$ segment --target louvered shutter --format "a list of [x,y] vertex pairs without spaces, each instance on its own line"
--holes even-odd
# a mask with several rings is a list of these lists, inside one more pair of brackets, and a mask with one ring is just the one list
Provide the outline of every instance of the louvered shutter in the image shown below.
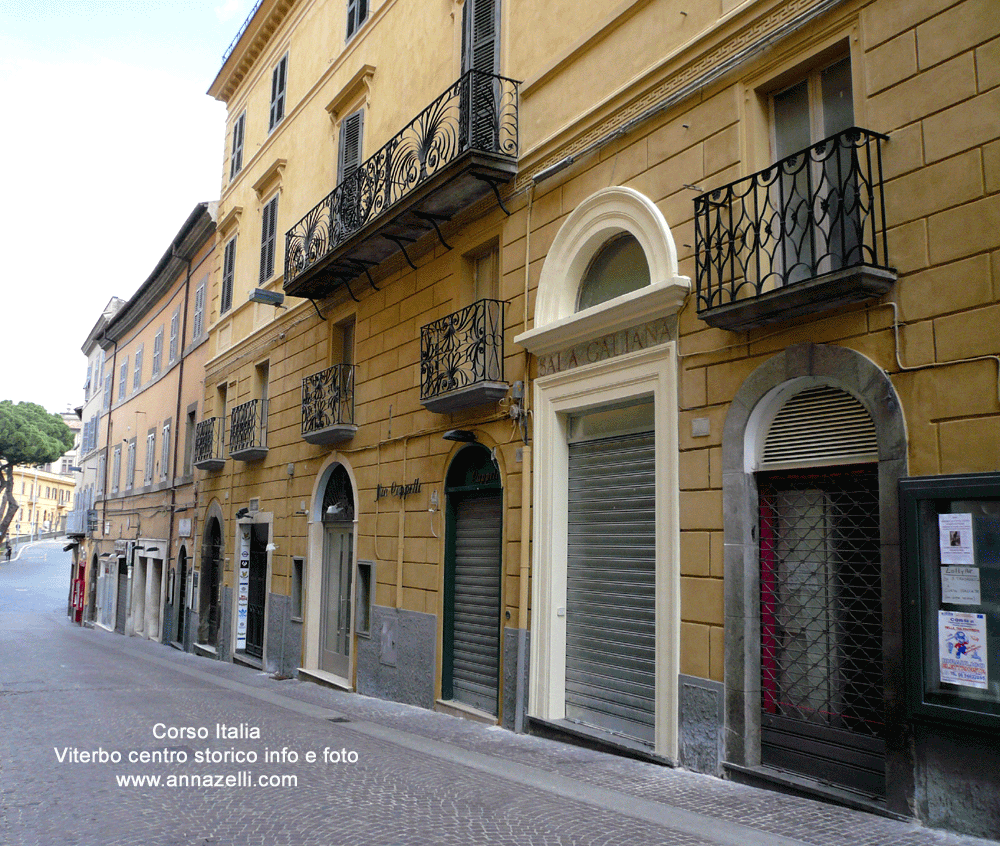
[[202,334],[204,327],[205,284],[203,281],[196,289],[195,298],[192,333],[193,338],[197,338]]
[[223,277],[220,308],[220,313],[225,313],[231,308],[234,282],[236,237],[234,237],[226,243],[224,257]]
[[161,325],[156,334],[154,340],[154,345],[152,367],[152,374],[154,377],[160,374],[162,362],[163,338],[163,329]]
[[878,447],[874,421],[860,401],[843,390],[827,385],[820,385],[803,390],[786,400],[770,426],[759,457],[758,469],[767,470],[860,463],[878,461]]
[[245,112],[243,112],[237,120],[233,128],[230,179],[231,180],[237,175],[242,168],[242,162],[244,141],[245,121]]
[[652,432],[569,444],[566,628],[566,718],[652,744],[654,740],[655,694],[655,531],[656,521],[654,436]]
[[260,262],[259,283],[263,284],[274,274],[278,196],[277,195],[263,207],[262,217],[261,258]]
[[340,152],[338,164],[338,181],[343,182],[354,173],[361,164],[362,142],[364,112],[360,110],[347,116],[342,122],[340,128]]
[[499,666],[501,552],[502,514],[501,497],[496,492],[484,495],[467,495],[455,500],[455,561],[453,663],[452,681],[454,699],[491,714],[497,714]]
[[463,7],[463,29],[462,64],[465,71],[474,69],[487,74],[495,74],[499,72],[499,17],[500,5],[499,0],[467,0]]
[[287,58],[287,53],[275,67],[272,76],[272,85],[269,124],[269,132],[283,118],[284,113],[286,82]]
[[170,331],[169,362],[172,363],[176,360],[178,354],[179,330],[179,322],[180,312],[178,307],[174,312],[171,318]]

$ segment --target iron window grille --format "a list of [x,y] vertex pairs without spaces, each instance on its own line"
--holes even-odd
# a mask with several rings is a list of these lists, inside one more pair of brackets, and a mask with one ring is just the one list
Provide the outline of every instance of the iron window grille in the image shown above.
[[381,148],[338,184],[336,188],[286,233],[285,278],[286,285],[328,255],[366,225],[376,220],[465,153],[474,151],[516,159],[518,151],[517,81],[471,69],[454,83]]
[[354,391],[355,365],[338,364],[320,372],[306,377],[302,381],[302,435],[339,425],[354,425],[355,421]]
[[224,417],[213,417],[200,421],[195,428],[194,461],[195,465],[208,461],[223,461],[224,431]]
[[875,267],[889,272],[880,144],[887,136],[854,126],[789,156],[756,173],[695,198],[696,294],[699,314],[742,299],[757,297],[768,291],[802,282],[831,272],[854,267]]
[[482,299],[461,310],[426,325],[421,330],[421,401],[484,382],[503,382],[505,301]]
[[246,450],[258,448],[266,448],[267,442],[267,400],[254,399],[233,408],[230,417],[230,435],[229,450],[231,455]]

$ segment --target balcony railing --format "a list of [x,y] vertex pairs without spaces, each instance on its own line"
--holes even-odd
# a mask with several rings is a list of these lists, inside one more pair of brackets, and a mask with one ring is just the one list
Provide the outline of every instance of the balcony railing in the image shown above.
[[230,434],[229,453],[235,459],[245,461],[257,461],[267,456],[267,400],[254,399],[233,408],[230,417]]
[[887,137],[864,129],[850,128],[792,155],[755,174],[695,198],[696,291],[698,315],[712,325],[740,331],[884,294],[896,277],[888,266],[882,185],[881,144]]
[[[286,234],[284,287],[291,295],[313,296],[333,287],[327,275],[321,292],[314,282],[304,286],[303,277],[315,277],[309,272],[336,259],[348,262],[331,275],[355,277],[369,264],[378,262],[418,235],[429,231],[452,214],[510,178],[515,169],[518,152],[517,81],[473,70],[463,75],[388,142],[343,181]],[[375,223],[384,223],[406,209],[415,212],[402,228],[353,255],[344,246],[366,237],[366,228]],[[451,181],[451,189],[428,200],[427,195]]]
[[446,413],[499,400],[506,394],[508,387],[504,379],[504,301],[484,299],[421,328],[421,403],[432,412]]
[[324,445],[336,443],[353,437],[357,429],[354,416],[354,391],[355,369],[353,365],[339,364],[302,379],[302,438],[310,443]]
[[224,442],[224,417],[212,417],[201,421],[196,425],[194,460],[194,466],[204,470],[213,471],[221,469],[225,463],[225,458],[223,450]]

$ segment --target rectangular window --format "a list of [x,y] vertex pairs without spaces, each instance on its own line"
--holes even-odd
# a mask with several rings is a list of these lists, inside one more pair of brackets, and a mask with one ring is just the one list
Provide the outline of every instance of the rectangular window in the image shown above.
[[134,394],[136,392],[141,388],[142,382],[142,362],[144,350],[143,345],[140,345],[135,354],[133,377],[133,384],[132,388]]
[[285,108],[287,61],[288,57],[286,53],[274,68],[272,75],[269,123],[269,132],[284,118]]
[[192,334],[192,338],[196,339],[200,337],[204,330],[204,317],[205,295],[206,282],[202,281],[198,286],[196,290],[195,297]]
[[180,312],[180,305],[175,310],[171,318],[170,330],[169,363],[173,363],[177,358],[178,354],[179,334]]
[[125,356],[120,367],[118,392],[119,396],[119,401],[123,401],[127,394],[128,360],[128,356]]
[[155,457],[156,435],[154,430],[147,434],[144,477],[143,484],[148,486],[152,483],[155,471]]
[[185,425],[184,460],[182,472],[184,476],[190,475],[193,471],[193,462],[196,428],[196,410],[189,410]]
[[160,471],[160,480],[166,480],[169,475],[169,468],[170,448],[171,444],[170,439],[171,426],[170,422],[165,422],[162,428],[161,462]]
[[163,340],[164,331],[162,324],[156,334],[154,340],[154,346],[152,364],[152,377],[155,378],[160,374],[162,362]]
[[125,474],[125,479],[124,490],[131,490],[134,484],[134,480],[136,461],[136,439],[134,438],[128,442],[127,449],[127,454]]
[[303,611],[303,585],[304,559],[296,556],[293,560],[293,565],[291,585],[291,618],[295,620],[301,620]]
[[345,117],[340,126],[340,146],[338,160],[338,180],[341,184],[348,179],[361,164],[364,114],[362,109]]
[[220,314],[226,313],[232,306],[235,264],[236,236],[233,236],[225,245],[223,265],[222,288],[220,302]]
[[114,447],[112,464],[111,485],[111,490],[112,494],[118,494],[120,487],[121,463],[121,445]]
[[104,379],[104,391],[102,403],[103,409],[105,411],[109,410],[111,405],[111,401],[113,380],[113,376],[109,372]]
[[233,127],[230,169],[230,181],[239,173],[242,168],[245,122],[246,114],[244,110],[237,119]]
[[275,195],[264,207],[262,213],[262,232],[259,282],[263,285],[274,273],[277,224],[278,195]]
[[368,16],[368,0],[348,0],[347,9],[347,38],[349,39],[365,21]]
[[106,470],[106,455],[103,454],[98,457],[98,465],[96,483],[96,491],[98,495],[103,495],[104,489]]

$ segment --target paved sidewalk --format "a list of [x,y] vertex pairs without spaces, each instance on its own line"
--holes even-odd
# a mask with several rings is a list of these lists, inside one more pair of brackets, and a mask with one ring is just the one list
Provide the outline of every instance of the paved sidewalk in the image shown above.
[[[684,844],[854,846],[940,844],[944,846],[979,846],[996,842],[960,836],[815,801],[753,788],[714,778],[503,730],[435,712],[330,689],[294,679],[279,680],[243,666],[206,660],[152,643],[99,631],[78,630],[81,638],[93,638],[106,647],[284,709],[302,717],[330,721],[347,732],[417,753],[421,759],[445,766],[456,780],[475,779],[478,773],[513,790],[500,791],[509,796],[532,796],[536,791],[565,799],[565,820],[546,818],[547,827],[571,836],[550,841],[562,843],[622,843],[626,825],[637,842]],[[494,840],[486,830],[470,834],[466,842],[517,842],[498,829]],[[573,819],[577,802],[599,812],[582,823]]]

